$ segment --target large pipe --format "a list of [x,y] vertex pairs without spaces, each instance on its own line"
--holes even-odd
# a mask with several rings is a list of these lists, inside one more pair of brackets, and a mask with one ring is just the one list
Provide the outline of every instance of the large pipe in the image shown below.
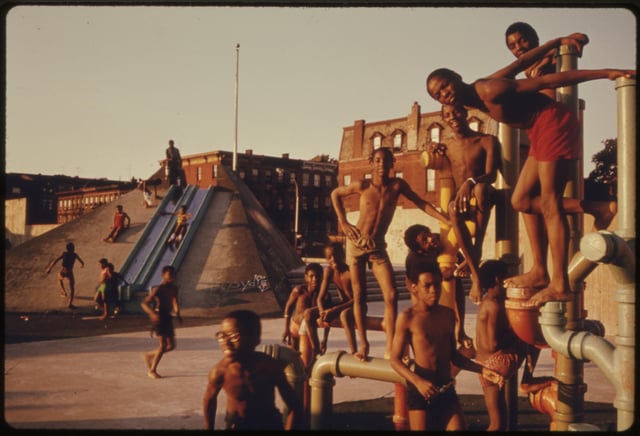
[[[264,345],[263,352],[277,360],[285,363],[285,374],[288,382],[293,388],[302,403],[304,400],[304,388],[306,380],[306,369],[298,352],[289,347],[283,346],[276,344]],[[289,413],[282,413],[285,416]]]
[[635,344],[635,255],[629,244],[615,234],[609,232],[601,231],[586,235],[581,241],[581,252],[589,261],[608,263],[615,279],[619,286],[615,296],[618,306],[619,330],[616,340],[617,348],[600,336],[586,331],[575,331],[566,329],[565,304],[560,302],[549,302],[541,308],[539,320],[544,337],[550,347],[567,358],[593,362],[599,368],[614,387],[616,392],[614,405],[618,410],[618,430],[626,430],[633,424],[634,408],[635,364],[634,360]]
[[389,360],[371,357],[364,363],[354,356],[343,351],[323,355],[317,360],[313,368],[309,384],[311,388],[310,411],[310,430],[327,429],[326,424],[331,414],[333,398],[333,386],[335,382],[335,377],[357,377],[406,385],[406,380],[397,373],[391,366]]

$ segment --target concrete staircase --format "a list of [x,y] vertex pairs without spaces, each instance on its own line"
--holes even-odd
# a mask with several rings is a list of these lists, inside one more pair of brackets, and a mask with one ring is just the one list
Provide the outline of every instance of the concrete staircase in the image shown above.
[[[383,296],[380,287],[371,270],[367,269],[366,275],[367,291],[367,301],[374,302],[383,301]],[[394,266],[394,277],[398,293],[398,300],[406,300],[410,299],[410,293],[405,284],[405,268],[400,266]],[[304,283],[304,267],[288,272],[287,276],[292,288],[297,285]],[[466,295],[468,295],[471,285],[471,280],[465,277],[462,281],[462,285]],[[337,300],[337,292],[334,284],[332,282],[329,287],[329,292],[335,302]],[[328,265],[321,263],[324,268]]]
[[[366,273],[367,293],[367,301],[374,302],[379,301],[383,301],[383,298],[381,289],[371,270],[368,269]],[[394,267],[394,277],[398,293],[398,300],[406,300],[411,298],[408,290],[405,285],[405,268]],[[304,283],[304,267],[291,271],[287,276],[292,288],[300,284]],[[335,302],[337,300],[337,292],[334,284],[332,282],[329,287],[329,292]],[[320,264],[325,268],[327,264]]]

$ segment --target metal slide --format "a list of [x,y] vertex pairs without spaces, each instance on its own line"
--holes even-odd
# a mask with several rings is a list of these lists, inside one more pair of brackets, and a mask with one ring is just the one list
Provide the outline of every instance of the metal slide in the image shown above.
[[[171,265],[178,271],[190,244],[194,237],[199,225],[206,214],[210,202],[214,192],[214,188],[210,187],[207,189],[197,189],[194,194],[187,208],[187,212],[193,214],[188,223],[187,232],[177,248],[174,249],[166,243],[170,233],[162,240],[165,249],[156,258],[148,276],[145,276],[146,280],[140,282],[143,289],[149,289],[153,286],[159,285],[162,281],[162,268],[167,265]],[[173,222],[176,222],[174,217]]]
[[[188,213],[192,214],[188,229],[188,233],[194,232],[205,213],[214,188],[200,189],[194,185],[188,185],[181,194],[177,191],[179,188],[172,186],[163,200],[159,205],[157,211],[147,225],[125,261],[120,272],[130,285],[121,287],[120,292],[122,301],[129,301],[135,292],[146,288],[149,283],[156,283],[154,278],[159,264],[159,270],[166,264],[174,264],[175,255],[185,250],[193,237],[185,237],[176,253],[171,252],[166,242],[173,228],[176,218],[174,214],[185,204]],[[176,200],[172,201],[177,195],[181,196]],[[180,262],[184,254],[179,258]],[[179,264],[174,266],[179,268]]]

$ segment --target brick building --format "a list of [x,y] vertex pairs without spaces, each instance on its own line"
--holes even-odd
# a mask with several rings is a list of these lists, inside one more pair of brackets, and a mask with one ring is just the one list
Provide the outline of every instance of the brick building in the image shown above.
[[[247,150],[243,153],[237,154],[237,175],[244,181],[275,224],[293,243],[297,240],[296,245],[303,256],[322,257],[322,248],[330,236],[337,233],[337,222],[330,200],[331,191],[337,186],[337,162],[326,155],[321,155],[309,160],[291,159],[287,153],[279,157],[253,154],[253,150]],[[232,167],[233,153],[218,150],[209,152],[182,157],[182,166],[187,184],[194,184],[202,187],[217,186],[221,173],[219,165]]]
[[[373,150],[382,147],[387,147],[393,150],[395,158],[393,175],[405,179],[413,189],[424,199],[439,207],[439,192],[440,184],[435,170],[427,169],[421,164],[420,157],[422,152],[439,143],[446,143],[453,133],[443,122],[439,112],[421,113],[419,104],[414,102],[408,115],[404,117],[381,121],[367,122],[363,120],[356,120],[352,126],[344,127],[339,157],[339,185],[347,185],[352,181],[371,177],[369,157]],[[410,225],[417,223],[425,224],[433,230],[438,229],[438,222],[415,207],[413,203],[402,196],[387,235],[388,251],[394,263],[403,264],[407,249],[403,241],[404,230]],[[495,135],[497,131],[497,123],[478,110],[470,110],[468,121],[473,130]],[[349,219],[355,223],[358,206],[358,197],[346,198],[344,203]]]

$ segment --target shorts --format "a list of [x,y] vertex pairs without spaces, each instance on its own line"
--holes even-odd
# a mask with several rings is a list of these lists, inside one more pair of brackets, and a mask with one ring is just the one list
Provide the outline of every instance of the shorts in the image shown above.
[[533,157],[537,161],[554,161],[566,159],[578,159],[580,156],[580,128],[578,120],[575,115],[571,112],[568,106],[560,102],[552,102],[538,113],[531,127],[527,131],[530,142],[529,156]]
[[450,407],[454,402],[458,402],[458,395],[452,382],[447,389],[428,400],[420,393],[414,385],[407,381],[407,406],[408,410],[422,410],[427,411],[445,407]]
[[166,316],[160,315],[159,320],[152,325],[152,330],[157,336],[166,337],[174,337],[175,333],[172,318],[171,316]]
[[373,239],[365,239],[366,247],[347,238],[346,249],[346,261],[347,265],[355,265],[362,259],[366,260],[370,268],[372,264],[380,265],[383,264],[391,264],[386,248],[386,243],[383,241],[376,241]]
[[63,278],[67,277],[68,278],[73,278],[73,275],[72,270],[66,267],[62,267],[59,273],[59,276]]
[[289,331],[292,337],[298,338],[300,334],[301,324],[303,323],[299,323],[291,319],[289,323]]
[[259,415],[255,415],[244,417],[240,417],[236,414],[230,414],[228,411],[225,415],[225,430],[284,430],[283,416],[279,410],[274,409],[261,412]]
[[[506,380],[516,374],[521,362],[520,355],[516,349],[511,348],[504,350],[499,350],[497,351],[484,361],[477,360],[481,365],[498,373]],[[479,379],[482,387],[494,386],[495,384],[484,378],[482,374],[478,374]]]

